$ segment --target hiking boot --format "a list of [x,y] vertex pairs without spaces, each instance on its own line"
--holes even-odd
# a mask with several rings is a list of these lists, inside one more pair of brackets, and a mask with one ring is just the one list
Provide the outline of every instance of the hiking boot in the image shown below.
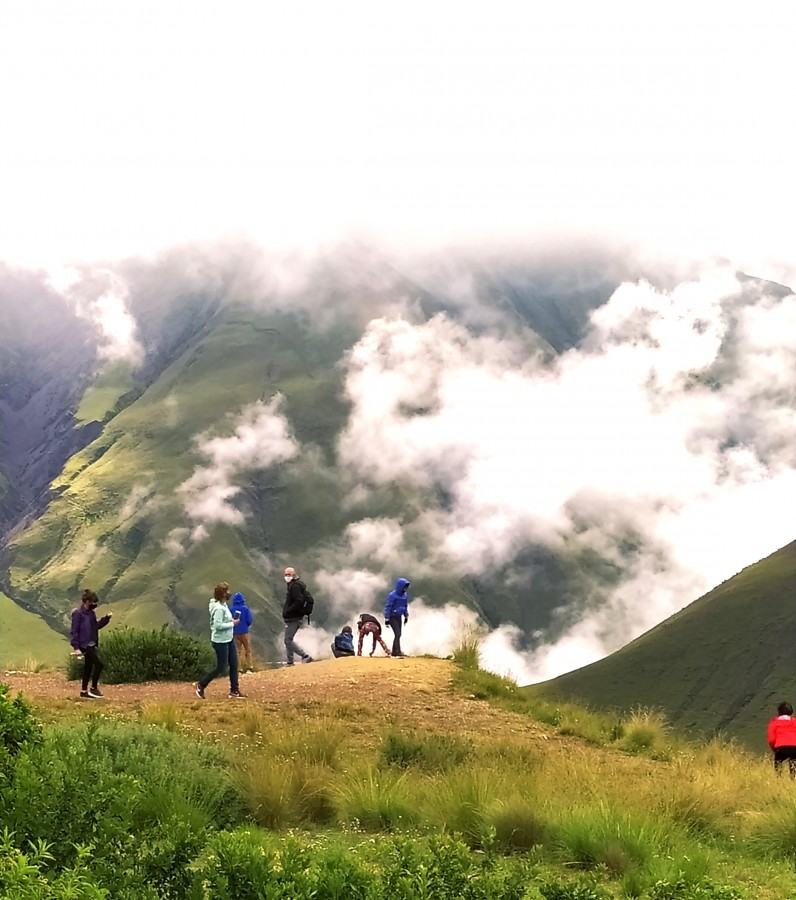
[[205,699],[205,694],[203,689],[198,682],[194,684],[195,692],[196,696],[200,699]]
[[304,663],[310,663],[314,661],[314,659],[310,656],[308,655],[304,657],[303,656],[302,661]]
[[89,699],[92,697],[91,696],[88,691],[81,691],[80,694],[80,698],[83,699]]
[[228,699],[245,699],[245,695],[244,695],[239,691],[231,691],[228,695]]
[[101,698],[103,695],[98,687],[92,687],[88,689],[88,694],[90,698]]

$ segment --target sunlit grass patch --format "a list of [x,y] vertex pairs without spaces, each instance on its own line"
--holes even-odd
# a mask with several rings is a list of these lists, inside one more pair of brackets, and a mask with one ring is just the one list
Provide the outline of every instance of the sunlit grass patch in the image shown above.
[[629,717],[623,719],[621,725],[621,735],[618,739],[617,744],[621,749],[631,753],[643,753],[661,758],[670,758],[672,747],[672,736],[671,729],[664,716],[659,711],[643,709],[637,709],[631,713]]
[[168,700],[160,700],[156,701],[148,701],[142,704],[139,715],[142,724],[158,725],[173,733],[178,729],[182,719],[181,712],[182,707],[174,701]]
[[474,752],[472,741],[459,737],[454,734],[429,734],[423,735],[390,730],[384,738],[380,752],[381,763],[407,769],[416,768],[426,771],[447,771],[465,762]]

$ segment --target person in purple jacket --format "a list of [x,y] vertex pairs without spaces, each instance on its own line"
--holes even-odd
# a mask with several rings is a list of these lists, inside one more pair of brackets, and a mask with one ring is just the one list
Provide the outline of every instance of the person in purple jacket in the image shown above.
[[86,589],[81,596],[81,603],[72,613],[71,621],[70,642],[75,654],[82,654],[84,662],[80,697],[84,699],[103,697],[97,684],[104,665],[98,650],[99,640],[98,631],[107,625],[113,614],[109,613],[97,621],[95,610],[98,604],[98,597],[93,591]]

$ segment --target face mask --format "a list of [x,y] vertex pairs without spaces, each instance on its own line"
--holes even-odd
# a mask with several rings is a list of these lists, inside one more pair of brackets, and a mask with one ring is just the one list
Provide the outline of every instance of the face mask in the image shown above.
[[287,575],[285,575],[284,578],[285,582],[288,583],[293,580],[293,576]]
[[89,609],[93,610],[96,609],[98,604],[94,602],[93,602],[89,604]]

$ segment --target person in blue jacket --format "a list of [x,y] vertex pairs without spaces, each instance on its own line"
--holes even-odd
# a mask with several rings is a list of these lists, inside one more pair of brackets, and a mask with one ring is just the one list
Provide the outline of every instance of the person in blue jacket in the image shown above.
[[232,598],[231,609],[233,620],[239,612],[233,631],[234,640],[238,652],[240,671],[249,672],[253,670],[250,633],[250,628],[253,622],[253,615],[250,609],[246,604],[244,595],[237,591]]
[[355,655],[353,643],[353,632],[351,626],[345,625],[342,629],[340,633],[336,635],[331,646],[332,652],[335,658],[338,658]]
[[395,589],[387,596],[384,614],[386,625],[392,629],[394,636],[392,650],[392,657],[403,657],[400,642],[402,630],[402,624],[408,623],[408,607],[409,599],[407,590],[411,582],[405,578],[401,577],[397,579]]

